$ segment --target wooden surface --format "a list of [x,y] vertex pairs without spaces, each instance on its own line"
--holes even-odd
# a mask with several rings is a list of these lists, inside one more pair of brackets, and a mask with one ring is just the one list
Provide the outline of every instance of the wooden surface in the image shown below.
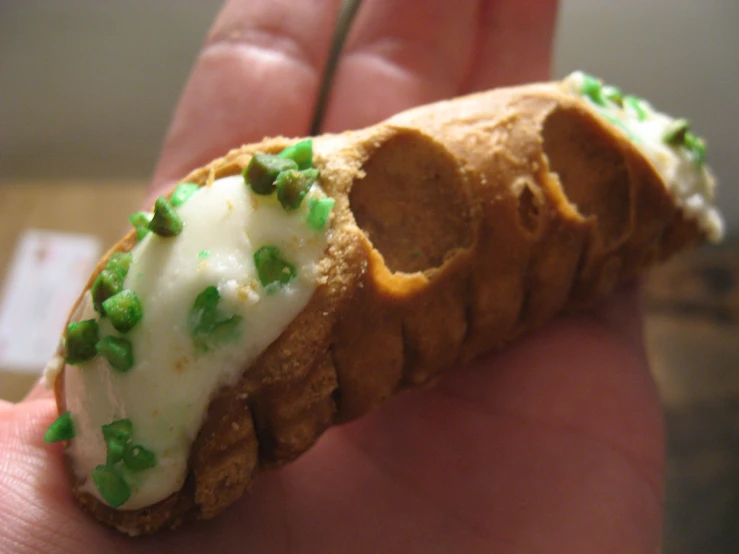
[[653,273],[647,281],[645,290],[647,339],[653,370],[662,395],[666,415],[668,451],[667,482],[667,511],[664,552],[670,554],[739,553],[739,242],[728,241],[723,247],[704,249],[683,255]]
[[[739,553],[739,244],[729,242],[720,248],[708,248],[683,255],[652,273],[645,283],[646,337],[654,374],[662,395],[666,416],[669,454],[667,483],[668,489],[664,552],[668,554],[697,553]],[[5,270],[19,235],[26,227],[97,234],[104,246],[112,245],[127,227],[127,217],[140,207],[146,189],[143,182],[118,181],[99,183],[69,181],[54,183],[33,182],[23,183],[0,182],[0,279],[4,278]],[[16,400],[23,395],[36,377],[0,371],[0,398]]]
[[[0,285],[3,283],[8,265],[15,249],[17,241],[22,232],[29,228],[93,234],[98,237],[105,248],[113,244],[128,228],[128,217],[141,206],[146,188],[143,181],[117,181],[95,182],[64,181],[56,182],[16,182],[0,181]],[[19,400],[36,380],[38,376],[20,372],[0,370],[0,399]]]

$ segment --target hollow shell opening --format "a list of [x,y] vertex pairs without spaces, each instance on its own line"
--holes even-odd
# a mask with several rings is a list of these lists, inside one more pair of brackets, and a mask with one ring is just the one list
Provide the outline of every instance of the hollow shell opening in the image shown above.
[[389,270],[393,272],[411,273],[438,267],[457,249],[470,246],[473,236],[470,197],[462,175],[455,160],[444,147],[421,133],[409,131],[400,131],[379,146],[370,156],[363,166],[364,176],[353,183],[349,199],[356,223],[366,235],[376,250],[381,253]]
[[565,195],[583,217],[597,217],[600,237],[604,245],[611,245],[620,241],[628,230],[631,210],[631,196],[629,184],[629,175],[623,153],[612,145],[615,139],[608,136],[600,126],[584,114],[573,109],[557,109],[546,119],[543,130],[544,150],[549,162],[550,170],[557,174]]

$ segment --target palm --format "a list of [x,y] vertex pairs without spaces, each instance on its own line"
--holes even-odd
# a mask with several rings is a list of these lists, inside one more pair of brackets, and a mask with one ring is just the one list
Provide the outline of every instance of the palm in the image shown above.
[[[261,475],[251,493],[217,519],[137,542],[137,549],[148,551],[444,552],[552,552],[655,551],[660,533],[662,452],[659,406],[640,345],[637,307],[631,290],[595,314],[559,321],[502,353],[448,373],[434,388],[405,393],[363,420],[329,431],[309,453],[286,469]],[[416,103],[501,84],[545,78],[551,44],[553,5],[509,1],[400,3],[366,0],[336,79],[325,123],[329,131],[360,126]],[[273,2],[233,2],[227,6],[212,32],[216,43],[207,47],[186,89],[155,177],[155,188],[164,186],[197,165],[235,145],[272,134],[305,135],[329,38],[331,14],[327,6],[309,8],[293,1],[285,13]],[[125,552],[132,548],[131,541],[95,524],[73,504],[62,469],[60,451],[40,444],[42,430],[54,416],[52,399],[35,395],[34,399],[0,409],[0,538],[6,552],[85,551]],[[243,42],[224,44],[238,30]],[[272,101],[256,110],[254,98]],[[261,32],[245,32],[249,24]]]

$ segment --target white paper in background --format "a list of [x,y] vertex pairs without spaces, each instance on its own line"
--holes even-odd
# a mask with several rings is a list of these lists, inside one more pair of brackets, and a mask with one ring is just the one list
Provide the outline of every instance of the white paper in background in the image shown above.
[[0,303],[0,368],[35,373],[40,373],[55,350],[69,311],[86,282],[100,255],[101,245],[99,240],[91,235],[73,234],[31,229],[25,232],[19,239],[12,261],[6,272],[6,278]]

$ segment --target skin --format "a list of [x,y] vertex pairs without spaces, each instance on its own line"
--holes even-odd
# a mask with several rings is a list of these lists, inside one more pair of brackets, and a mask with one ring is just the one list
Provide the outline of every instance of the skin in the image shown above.
[[[360,421],[330,430],[309,453],[285,469],[260,476],[251,493],[215,520],[134,542],[93,522],[74,505],[63,470],[61,445],[43,445],[41,435],[57,414],[49,392],[37,388],[20,404],[0,403],[0,550],[7,553],[54,552],[217,552],[655,552],[659,549],[663,512],[664,443],[660,406],[643,347],[638,287],[629,285],[592,313],[561,319],[504,350],[447,373],[435,387],[403,394]],[[548,78],[556,4],[553,0],[425,1],[364,0],[338,68],[325,117],[325,130],[335,131],[367,125],[412,105],[482,89]],[[151,198],[190,170],[236,145],[271,135],[307,134],[339,1],[233,0],[223,7],[182,95],[153,180]]]

